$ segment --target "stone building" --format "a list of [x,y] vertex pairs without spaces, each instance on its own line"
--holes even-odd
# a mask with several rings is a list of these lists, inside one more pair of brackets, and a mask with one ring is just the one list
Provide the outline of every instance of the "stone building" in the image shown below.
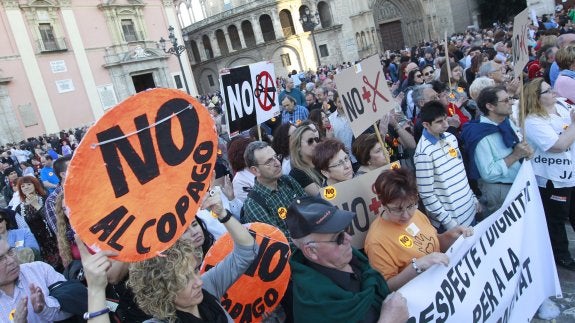
[[[129,96],[151,87],[168,87],[184,89],[183,76],[176,57],[166,53],[156,46],[161,37],[167,38],[169,26],[174,26],[175,37],[182,40],[181,29],[173,1],[157,0],[0,0],[0,21],[2,28],[0,35],[0,126],[0,143],[19,141],[27,137],[56,132],[94,122],[108,109]],[[184,54],[183,67],[192,94],[197,94],[188,60]]]
[[[476,0],[278,0],[261,0],[257,1],[237,0],[181,0],[175,2],[180,22],[184,26],[183,33],[187,38],[186,44],[199,92],[206,93],[219,89],[218,70],[270,59],[275,64],[276,76],[286,76],[289,71],[313,69],[320,63],[324,65],[358,60],[387,49],[398,49],[418,44],[425,40],[442,38],[445,32],[464,31],[469,25],[479,25]],[[305,28],[300,19],[308,11],[316,25],[315,29]]]

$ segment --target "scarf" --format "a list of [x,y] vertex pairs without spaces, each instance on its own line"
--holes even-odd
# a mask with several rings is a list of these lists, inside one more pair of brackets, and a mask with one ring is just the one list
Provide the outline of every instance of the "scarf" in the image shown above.
[[372,306],[379,311],[384,298],[390,293],[385,281],[380,273],[371,268],[366,257],[354,248],[353,254],[360,262],[359,267],[361,274],[361,290],[355,293],[342,289],[330,279],[304,264],[305,259],[301,251],[297,250],[290,261],[292,268],[292,278],[294,286],[294,313],[296,322],[356,322],[365,316]]
[[206,291],[202,289],[203,298],[202,302],[198,305],[198,309],[201,317],[201,319],[197,317],[190,313],[177,310],[176,315],[178,319],[177,322],[186,323],[206,322],[215,323],[227,323],[228,321],[227,317],[223,309],[220,305],[218,300],[212,295]]
[[481,178],[474,157],[477,144],[485,137],[491,134],[499,132],[506,147],[511,148],[515,146],[515,144],[519,143],[519,139],[510,124],[509,118],[507,118],[497,126],[489,123],[483,123],[478,120],[470,121],[463,126],[461,136],[465,144],[465,150],[467,154],[470,168],[469,169],[469,177],[472,179],[477,179]]

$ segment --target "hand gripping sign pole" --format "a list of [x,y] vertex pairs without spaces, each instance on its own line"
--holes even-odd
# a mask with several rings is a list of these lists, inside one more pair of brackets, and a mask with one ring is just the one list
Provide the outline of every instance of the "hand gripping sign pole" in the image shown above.
[[151,258],[170,247],[191,223],[204,195],[208,189],[217,153],[217,136],[214,123],[206,108],[192,97],[178,90],[168,89],[153,89],[136,94],[110,110],[88,130],[70,163],[65,184],[65,202],[69,210],[70,222],[83,241],[93,250],[112,250],[118,252],[117,260],[132,262]]

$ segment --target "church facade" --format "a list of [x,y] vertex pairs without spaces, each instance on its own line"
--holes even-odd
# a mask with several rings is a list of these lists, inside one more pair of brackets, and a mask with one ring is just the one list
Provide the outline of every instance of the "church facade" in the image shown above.
[[460,32],[471,26],[477,26],[480,18],[475,0],[288,0],[263,0],[259,1],[231,0],[216,1],[190,0],[174,2],[187,42],[188,52],[200,94],[219,90],[218,78],[220,69],[244,65],[259,61],[270,60],[275,64],[276,76],[286,76],[289,71],[314,69],[318,66],[358,60],[386,50],[395,50],[417,45],[426,40],[443,38],[444,33]]

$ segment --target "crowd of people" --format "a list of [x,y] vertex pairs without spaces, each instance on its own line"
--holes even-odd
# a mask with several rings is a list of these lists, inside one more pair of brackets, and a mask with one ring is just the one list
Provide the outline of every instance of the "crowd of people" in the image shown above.
[[[349,62],[305,72],[294,71],[276,81],[283,87],[277,98],[282,110],[280,116],[237,136],[228,138],[220,93],[199,97],[214,119],[220,139],[212,191],[203,201],[192,224],[175,244],[158,257],[131,264],[114,260],[114,251],[91,252],[71,228],[65,205],[63,184],[71,156],[82,136],[83,129],[37,138],[1,148],[2,191],[5,207],[0,210],[0,317],[16,322],[40,322],[88,320],[92,322],[232,322],[232,318],[219,301],[229,287],[244,273],[258,255],[258,244],[242,223],[262,222],[275,226],[287,236],[292,252],[290,259],[292,275],[279,309],[265,315],[265,321],[402,322],[408,319],[406,300],[397,290],[431,267],[450,263],[445,252],[457,238],[473,236],[473,226],[499,210],[524,160],[532,160],[542,201],[556,265],[575,272],[575,261],[568,248],[566,220],[575,228],[575,208],[573,168],[575,145],[575,35],[572,28],[575,18],[573,9],[556,14],[558,22],[546,15],[530,29],[530,60],[520,78],[513,74],[510,25],[499,25],[491,29],[454,35],[444,42],[430,42],[402,51],[381,53],[382,70],[395,97],[395,108],[376,122],[383,141],[371,130],[354,137],[334,76],[353,65]],[[350,226],[356,214],[337,208],[320,196],[321,189],[373,171],[396,161],[402,166],[381,171],[373,185],[384,211],[371,225],[362,250],[351,247]],[[227,231],[234,241],[233,251],[220,263],[200,275],[199,266],[210,247]],[[556,306],[547,299],[538,312],[541,318],[550,319],[559,314]],[[403,248],[398,237],[407,233],[422,245],[409,249]]]

